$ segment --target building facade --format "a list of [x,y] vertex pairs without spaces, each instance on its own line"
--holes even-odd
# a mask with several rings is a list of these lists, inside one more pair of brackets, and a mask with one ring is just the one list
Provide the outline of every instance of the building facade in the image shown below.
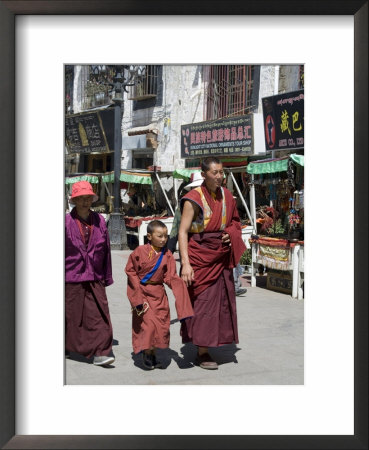
[[[121,169],[158,171],[169,174],[161,179],[165,190],[173,190],[173,180],[169,173],[179,169],[199,167],[202,158],[213,154],[231,166],[244,166],[250,158],[266,155],[262,99],[280,93],[296,91],[303,88],[303,65],[210,65],[141,65],[123,95],[120,133],[122,138]],[[116,85],[116,66],[97,66],[75,65],[65,67],[65,105],[66,120],[70,119],[70,127],[66,126],[66,175],[73,173],[106,173],[114,170],[114,115],[112,111],[114,103],[114,82]],[[230,147],[226,145],[227,122],[218,122],[226,119],[235,124],[239,122],[243,127],[239,146]],[[87,116],[91,118],[89,125],[90,134],[81,137],[81,128],[87,128],[79,123],[78,128],[73,118]],[[96,142],[104,141],[103,145],[87,146],[81,151],[81,140],[87,142],[91,136],[96,137]],[[184,125],[202,124],[190,132]],[[74,150],[71,142],[74,136],[80,140]],[[187,146],[186,132],[194,150]],[[128,79],[128,72],[126,68],[124,74]],[[122,190],[122,199],[127,194]]]

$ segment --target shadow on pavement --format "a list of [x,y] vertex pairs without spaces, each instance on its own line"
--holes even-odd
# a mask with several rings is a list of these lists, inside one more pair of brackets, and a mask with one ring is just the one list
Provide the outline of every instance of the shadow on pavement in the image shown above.
[[[214,348],[209,348],[209,353],[219,365],[230,363],[238,363],[237,359],[235,355],[237,351],[242,350],[236,346],[238,345],[234,344],[228,344],[220,347]],[[185,360],[191,361],[193,365],[196,358],[197,352],[197,347],[191,343],[186,343],[180,350],[183,355]]]
[[[183,369],[187,369],[195,367],[195,362],[197,351],[197,347],[191,343],[185,343],[180,350],[181,355],[171,348],[163,349],[157,349],[156,354],[157,359],[162,365],[161,369],[164,370],[171,364],[172,360],[177,364],[178,368]],[[240,350],[235,343],[216,348],[210,348],[209,352],[216,362],[220,365],[230,363],[239,363],[236,357],[236,353]],[[134,365],[144,371],[151,370],[146,368],[143,364],[142,359],[142,353],[136,354],[132,352],[131,355]]]
[[[157,359],[162,365],[161,369],[163,370],[167,368],[171,363],[173,359],[180,369],[186,369],[194,367],[193,362],[194,358],[185,355],[182,357],[175,351],[170,348],[165,349],[161,349],[157,348],[156,355]],[[142,358],[142,353],[136,354],[135,355],[132,351],[131,355],[134,365],[142,370],[146,371],[152,369],[148,369],[143,365]]]
[[219,347],[215,348],[211,348],[209,349],[209,353],[219,365],[230,363],[238,363],[237,356],[236,358],[236,353],[240,350],[242,349],[238,348],[236,344],[232,343],[233,344],[229,344]]

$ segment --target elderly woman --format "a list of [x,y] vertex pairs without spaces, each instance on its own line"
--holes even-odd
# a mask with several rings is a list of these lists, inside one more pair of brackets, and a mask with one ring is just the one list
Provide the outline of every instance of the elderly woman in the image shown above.
[[103,365],[112,364],[115,360],[112,350],[112,327],[105,287],[113,283],[109,237],[104,218],[90,209],[92,203],[98,199],[94,192],[90,183],[86,181],[81,181],[73,184],[70,202],[75,205],[70,214],[66,214],[65,225],[65,319],[66,331],[65,342],[66,356],[69,356],[69,352],[76,352],[88,358],[93,358],[94,365]]

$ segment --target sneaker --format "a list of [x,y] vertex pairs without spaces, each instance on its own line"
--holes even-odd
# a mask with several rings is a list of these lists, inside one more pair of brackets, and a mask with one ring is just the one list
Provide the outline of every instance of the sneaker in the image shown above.
[[237,297],[238,296],[239,296],[246,293],[247,291],[247,289],[245,288],[241,288],[235,291]]
[[113,356],[94,356],[93,363],[95,365],[101,366],[106,365],[112,364],[115,360],[115,357]]
[[65,351],[65,357],[66,359],[70,359],[70,352],[69,351]]

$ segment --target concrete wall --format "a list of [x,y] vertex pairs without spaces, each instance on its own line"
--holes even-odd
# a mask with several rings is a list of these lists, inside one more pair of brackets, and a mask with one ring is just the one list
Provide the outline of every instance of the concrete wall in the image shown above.
[[[127,101],[122,123],[122,129],[123,137],[128,135],[128,131],[134,127],[150,125],[158,130],[158,146],[154,153],[154,164],[160,166],[163,171],[170,171],[176,168],[184,167],[184,161],[180,157],[180,128],[182,124],[203,121],[203,98],[202,67],[190,65],[164,65],[162,74],[163,80],[163,101],[161,106],[133,111],[133,102]],[[123,150],[122,168],[132,168],[131,150]]]

